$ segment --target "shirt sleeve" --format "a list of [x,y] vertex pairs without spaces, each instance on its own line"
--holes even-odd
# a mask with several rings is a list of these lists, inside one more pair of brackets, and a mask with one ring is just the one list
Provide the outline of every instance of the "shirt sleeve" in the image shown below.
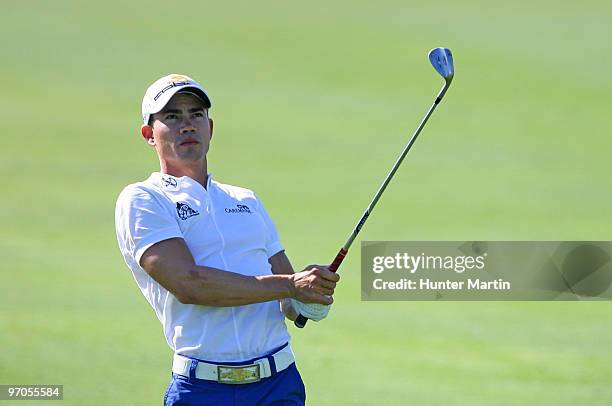
[[266,249],[268,257],[269,258],[281,251],[285,249],[284,248],[281,243],[277,230],[272,220],[263,205],[260,199],[257,197],[258,206],[258,210],[262,217],[266,226]]
[[155,243],[172,238],[184,238],[173,213],[168,206],[161,201],[162,197],[146,189],[135,187],[128,187],[122,191],[117,201],[115,215],[116,232],[119,246],[124,256],[133,258],[138,265],[145,251]]

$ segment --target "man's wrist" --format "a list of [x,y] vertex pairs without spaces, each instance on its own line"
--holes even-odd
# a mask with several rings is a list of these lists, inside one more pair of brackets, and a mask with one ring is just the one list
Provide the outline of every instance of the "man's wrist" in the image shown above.
[[279,299],[287,299],[295,297],[295,291],[294,276],[292,273],[291,275],[285,274],[275,275],[276,278],[279,278],[283,287],[282,291],[282,295]]
[[261,282],[269,285],[267,286],[272,286],[276,294],[278,300],[286,299],[290,299],[295,297],[295,286],[293,280],[293,274],[289,275],[283,274],[278,275],[274,275],[258,276],[254,277]]
[[290,299],[295,298],[296,294],[296,289],[294,279],[294,274],[292,274],[286,276],[287,288],[287,296],[284,297]]

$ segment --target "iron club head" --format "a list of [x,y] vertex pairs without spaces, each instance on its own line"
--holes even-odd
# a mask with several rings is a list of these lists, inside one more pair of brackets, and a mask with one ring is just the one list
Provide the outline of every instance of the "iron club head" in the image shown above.
[[452,80],[454,75],[454,68],[453,59],[451,51],[447,48],[438,47],[431,50],[428,55],[431,63],[436,70],[449,84]]

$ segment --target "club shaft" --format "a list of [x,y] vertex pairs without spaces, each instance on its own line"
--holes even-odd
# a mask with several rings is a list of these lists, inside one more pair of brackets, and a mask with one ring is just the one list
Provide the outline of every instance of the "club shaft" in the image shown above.
[[[402,152],[376,193],[359,221],[341,249],[336,256],[329,268],[331,272],[336,272],[346,256],[350,247],[373,210],[375,206],[396,172],[435,109],[442,99],[451,83],[448,80],[438,94],[433,104],[429,109]],[[296,327],[303,328],[306,324],[308,319],[300,314],[296,319],[294,323]]]
[[429,109],[402,152],[386,177],[376,193],[359,221],[351,234],[346,241],[343,247],[344,251],[348,251],[353,242],[373,210],[382,195],[401,164],[422,130],[435,109],[448,89],[449,84],[446,84],[441,90],[432,105]]

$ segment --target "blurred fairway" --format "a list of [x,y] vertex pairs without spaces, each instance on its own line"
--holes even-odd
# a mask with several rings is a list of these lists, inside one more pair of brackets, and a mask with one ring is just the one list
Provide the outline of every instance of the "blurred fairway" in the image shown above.
[[[113,221],[115,197],[126,184],[145,178],[158,167],[156,157],[139,136],[141,98],[146,87],[162,74],[187,73],[202,82],[212,96],[215,131],[208,167],[218,180],[255,189],[274,218],[294,267],[331,261],[443,82],[427,62],[426,52],[434,46],[449,46],[455,55],[456,74],[454,83],[361,234],[358,240],[612,240],[611,129],[612,7],[609,2],[589,0],[567,4],[556,1],[444,1],[411,3],[399,1],[259,2],[180,2],[180,6],[142,1],[106,2],[28,1],[3,3],[0,18],[2,46],[0,114],[2,183],[1,218],[0,383],[65,384],[65,405],[160,405],[170,374],[171,355],[156,317],[137,288],[116,247]],[[290,332],[311,405],[612,405],[612,306],[608,303],[361,303],[358,242],[346,261],[330,319]]]

